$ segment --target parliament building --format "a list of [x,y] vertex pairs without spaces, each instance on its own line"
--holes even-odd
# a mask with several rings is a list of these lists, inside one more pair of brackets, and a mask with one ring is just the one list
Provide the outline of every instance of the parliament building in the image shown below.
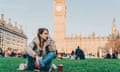
[[12,24],[11,21],[10,17],[8,22],[7,23],[4,19],[4,15],[2,14],[1,13],[0,24],[0,47],[3,51],[10,50],[16,50],[20,52],[23,52],[27,44],[27,37],[24,33],[21,25],[19,28],[16,23],[16,21],[14,25],[13,26],[13,22]]
[[[96,33],[92,33],[91,35],[87,36],[77,35],[73,35],[69,37],[66,37],[66,12],[67,14],[66,9],[67,9],[66,6],[65,0],[54,0],[54,9],[53,7],[54,15],[54,39],[56,43],[56,48],[57,46],[58,53],[64,53],[62,52],[69,54],[74,50],[78,47],[76,46],[80,46],[80,48],[84,51],[86,55],[91,54],[94,56],[97,56],[98,52],[100,54],[102,53],[101,49],[103,49],[109,41],[110,41],[115,38],[119,36],[119,31],[118,31],[116,23],[115,18],[113,18],[113,23],[111,23],[112,28],[111,32],[112,30],[111,34],[110,34],[107,36],[96,36]],[[112,51],[113,48],[109,48],[109,51]]]

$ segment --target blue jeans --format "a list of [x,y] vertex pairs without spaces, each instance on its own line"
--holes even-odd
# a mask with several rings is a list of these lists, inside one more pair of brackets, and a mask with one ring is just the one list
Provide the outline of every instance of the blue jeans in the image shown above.
[[[40,65],[41,68],[47,71],[50,69],[50,65],[51,65],[53,59],[55,58],[56,54],[55,52],[50,52],[44,57],[45,58],[39,61]],[[32,70],[36,68],[34,63],[35,61],[35,59],[28,55],[28,69]]]

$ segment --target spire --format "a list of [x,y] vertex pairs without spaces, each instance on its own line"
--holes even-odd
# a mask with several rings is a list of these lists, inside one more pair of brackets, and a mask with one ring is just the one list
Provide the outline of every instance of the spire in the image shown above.
[[22,29],[22,25],[20,25],[20,29]]
[[14,30],[18,32],[17,22],[15,22],[14,26]]
[[20,25],[20,32],[23,33],[22,25]]
[[113,23],[114,27],[116,24],[116,20],[117,19],[113,18]]
[[15,22],[15,27],[17,27],[17,22]]
[[117,38],[117,37],[119,33],[119,31],[118,31],[115,18],[113,18],[112,29],[112,36],[113,38]]
[[17,24],[17,22],[15,22],[15,26],[13,26],[17,29],[18,29]]
[[116,21],[114,17],[113,20],[114,23]]
[[9,18],[8,21],[8,26],[12,27],[11,20],[11,18]]
[[92,37],[94,37],[94,39],[96,35],[94,31],[92,34]]
[[112,28],[117,28],[116,23],[116,19],[114,17],[113,19]]
[[4,20],[4,14],[1,14],[1,20]]
[[5,14],[1,14],[1,23],[4,24],[5,24],[4,15]]
[[11,18],[9,18],[9,20],[8,24],[11,24]]

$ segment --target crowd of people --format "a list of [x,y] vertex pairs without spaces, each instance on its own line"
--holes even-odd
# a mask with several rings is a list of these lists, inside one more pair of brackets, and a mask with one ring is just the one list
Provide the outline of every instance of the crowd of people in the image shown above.
[[112,56],[109,52],[107,53],[106,54],[104,58],[107,59],[112,59],[110,58],[115,59],[119,58],[118,57],[118,51],[116,50],[114,50],[112,54]]
[[0,50],[0,57],[22,57],[26,58],[26,56],[25,52],[22,52],[17,49],[13,49],[9,48],[5,50],[4,51],[1,47]]
[[[83,50],[79,48],[81,47],[78,46],[75,51],[72,51],[70,57],[70,59],[79,59],[77,58],[81,59],[85,59],[86,56],[85,55]],[[116,50],[114,50],[111,55],[109,52],[105,52],[107,53],[102,57],[105,59],[117,59],[118,57],[118,51]],[[91,54],[90,54],[91,56],[93,55]]]

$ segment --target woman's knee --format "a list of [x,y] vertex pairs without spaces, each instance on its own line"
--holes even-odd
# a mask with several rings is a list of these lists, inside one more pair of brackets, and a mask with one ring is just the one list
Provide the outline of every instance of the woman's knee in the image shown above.
[[54,57],[56,56],[56,53],[54,52],[49,52],[48,55]]

